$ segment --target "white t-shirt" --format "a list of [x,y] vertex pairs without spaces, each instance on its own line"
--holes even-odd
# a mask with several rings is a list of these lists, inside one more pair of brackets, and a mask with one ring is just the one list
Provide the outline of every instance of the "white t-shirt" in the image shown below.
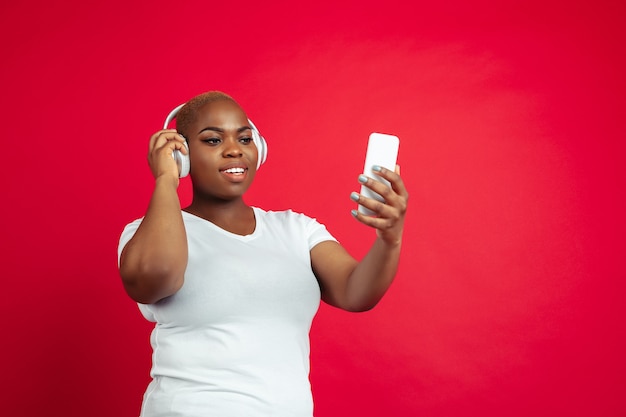
[[[169,416],[200,417],[253,417],[257,416],[288,417],[310,417],[314,414],[309,379],[309,334],[311,323],[320,303],[320,287],[311,269],[310,250],[321,241],[334,240],[325,227],[312,218],[290,211],[268,212],[255,207],[256,227],[252,235],[242,236],[230,233],[203,219],[182,211],[188,242],[188,264],[182,288],[175,294],[154,304],[139,306],[145,318],[156,323],[150,339],[153,350],[152,380],[144,396],[141,417]],[[142,219],[138,219],[125,228],[120,240],[119,253],[135,232]]]

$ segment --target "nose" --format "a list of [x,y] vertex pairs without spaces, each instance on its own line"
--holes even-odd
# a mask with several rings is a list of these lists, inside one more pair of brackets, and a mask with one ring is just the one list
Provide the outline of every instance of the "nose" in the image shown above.
[[230,158],[234,158],[241,157],[243,153],[240,142],[239,142],[238,138],[234,138],[230,137],[225,140],[224,152],[223,153],[224,157]]

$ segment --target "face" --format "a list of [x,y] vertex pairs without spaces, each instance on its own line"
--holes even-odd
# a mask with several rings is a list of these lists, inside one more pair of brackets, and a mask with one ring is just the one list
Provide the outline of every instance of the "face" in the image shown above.
[[256,146],[253,141],[251,127],[245,114],[239,105],[229,100],[220,100],[205,104],[198,110],[196,121],[187,128],[187,139],[189,147],[190,163],[190,174],[193,184],[194,194],[199,193],[210,198],[224,200],[231,200],[235,198],[240,198],[250,185],[255,177],[258,154]]

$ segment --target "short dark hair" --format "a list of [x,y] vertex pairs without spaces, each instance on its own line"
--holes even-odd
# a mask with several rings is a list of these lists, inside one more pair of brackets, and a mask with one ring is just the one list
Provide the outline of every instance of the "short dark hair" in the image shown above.
[[209,91],[194,97],[186,103],[176,115],[176,130],[182,135],[186,137],[186,133],[189,126],[195,122],[198,109],[208,103],[224,100],[232,101],[234,103],[238,105],[238,103],[229,95],[219,91]]

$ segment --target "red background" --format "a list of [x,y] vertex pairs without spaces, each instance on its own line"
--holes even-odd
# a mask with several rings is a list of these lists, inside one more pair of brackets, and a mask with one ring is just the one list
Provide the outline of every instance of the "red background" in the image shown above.
[[[371,131],[394,133],[401,138],[399,163],[411,195],[400,272],[385,299],[371,312],[353,315],[323,305],[312,329],[312,378],[317,416],[626,416],[625,248],[625,110],[624,7],[620,1],[568,2],[544,1],[362,2],[315,1],[310,3],[242,1],[228,5],[199,1],[157,2],[5,2],[0,8],[2,63],[0,70],[4,155],[2,163],[2,332],[0,412],[8,416],[137,416],[150,365],[149,326],[123,291],[116,269],[116,244],[123,225],[144,213],[153,183],[146,162],[147,141],[172,107],[208,89],[221,89],[238,99],[269,142],[269,157],[250,192],[247,202],[268,209],[292,208],[320,219],[355,256],[363,255],[374,233],[351,219],[349,195],[362,168],[366,138]],[[179,189],[183,203],[189,202],[189,182]]]

